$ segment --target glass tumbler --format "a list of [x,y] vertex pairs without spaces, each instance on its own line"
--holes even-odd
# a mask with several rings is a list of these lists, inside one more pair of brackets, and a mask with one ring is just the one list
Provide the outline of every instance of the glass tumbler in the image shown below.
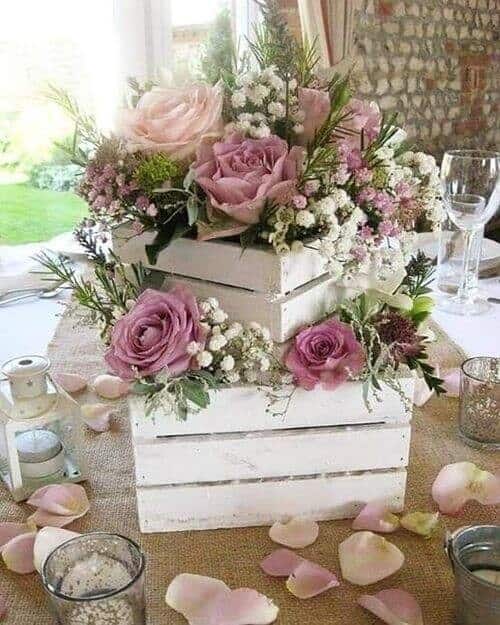
[[79,536],[57,547],[47,558],[43,566],[42,579],[45,590],[49,596],[56,624],[63,625],[145,625],[144,582],[145,559],[136,543],[123,536],[101,532],[94,532]]
[[461,366],[459,422],[459,433],[465,443],[475,448],[496,450],[500,449],[500,358],[488,357],[476,357],[466,360]]

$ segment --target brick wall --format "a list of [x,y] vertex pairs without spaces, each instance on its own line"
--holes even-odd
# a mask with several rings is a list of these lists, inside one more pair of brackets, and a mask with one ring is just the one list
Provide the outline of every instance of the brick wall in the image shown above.
[[[418,146],[439,156],[447,147],[499,146],[500,142],[500,45],[499,25],[500,17],[500,0],[361,0],[356,27],[357,57],[357,92],[364,98],[376,100],[384,111],[400,113],[400,120]],[[291,17],[291,24],[296,30],[296,0],[281,0],[287,16]]]

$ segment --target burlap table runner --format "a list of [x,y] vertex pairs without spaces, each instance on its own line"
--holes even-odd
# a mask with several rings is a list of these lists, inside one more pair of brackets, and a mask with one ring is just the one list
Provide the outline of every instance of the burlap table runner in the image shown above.
[[[406,564],[397,574],[365,590],[347,583],[307,601],[299,601],[285,590],[284,580],[268,578],[259,569],[258,562],[277,546],[268,539],[266,528],[255,528],[147,535],[139,534],[136,515],[131,442],[125,404],[122,403],[112,431],[101,434],[88,433],[86,453],[90,464],[90,478],[87,485],[91,506],[90,513],[69,527],[77,531],[103,530],[125,534],[138,541],[147,557],[147,597],[148,625],[174,625],[184,623],[184,619],[164,605],[164,594],[170,580],[178,573],[189,572],[221,578],[232,587],[249,586],[271,597],[280,607],[279,625],[359,625],[375,623],[376,619],[356,605],[356,598],[365,591],[371,592],[390,587],[401,587],[413,592],[421,603],[426,625],[450,625],[453,621],[453,580],[442,546],[442,532],[427,541],[401,530],[389,538],[405,552]],[[406,510],[433,510],[429,487],[442,465],[456,461],[470,460],[490,470],[499,469],[499,458],[492,453],[477,452],[463,445],[456,436],[457,399],[433,398],[424,408],[415,410]],[[62,319],[48,351],[55,370],[77,372],[89,377],[103,371],[102,349],[95,330],[82,326],[68,311]],[[52,623],[38,575],[14,575],[2,566],[0,574],[0,592],[7,594],[10,611],[6,622],[14,625],[47,625]],[[300,553],[340,574],[337,552],[337,544],[350,534],[350,521],[321,522],[320,536],[315,544]],[[449,530],[467,524],[498,522],[498,509],[469,504],[460,518],[444,518],[443,523]],[[434,348],[434,357],[444,366],[456,366],[463,358],[461,351],[440,332],[439,339]],[[31,510],[26,504],[14,504],[5,489],[1,487],[0,520],[24,520]]]

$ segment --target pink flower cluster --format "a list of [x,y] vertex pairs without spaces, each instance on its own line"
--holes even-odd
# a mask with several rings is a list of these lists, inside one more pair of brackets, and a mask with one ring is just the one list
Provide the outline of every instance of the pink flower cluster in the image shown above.
[[95,214],[118,217],[124,205],[132,205],[137,189],[137,184],[132,180],[127,180],[127,176],[121,172],[114,166],[108,163],[102,166],[91,163],[87,168],[79,189],[79,194],[86,199]]

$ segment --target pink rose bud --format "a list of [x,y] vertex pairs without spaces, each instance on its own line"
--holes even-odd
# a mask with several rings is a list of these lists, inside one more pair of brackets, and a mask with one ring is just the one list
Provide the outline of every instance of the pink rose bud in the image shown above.
[[304,209],[307,205],[307,198],[303,195],[296,195],[292,197],[292,202],[295,208],[299,210]]
[[309,197],[315,194],[319,189],[320,184],[318,180],[307,180],[304,186],[304,194],[308,197]]

